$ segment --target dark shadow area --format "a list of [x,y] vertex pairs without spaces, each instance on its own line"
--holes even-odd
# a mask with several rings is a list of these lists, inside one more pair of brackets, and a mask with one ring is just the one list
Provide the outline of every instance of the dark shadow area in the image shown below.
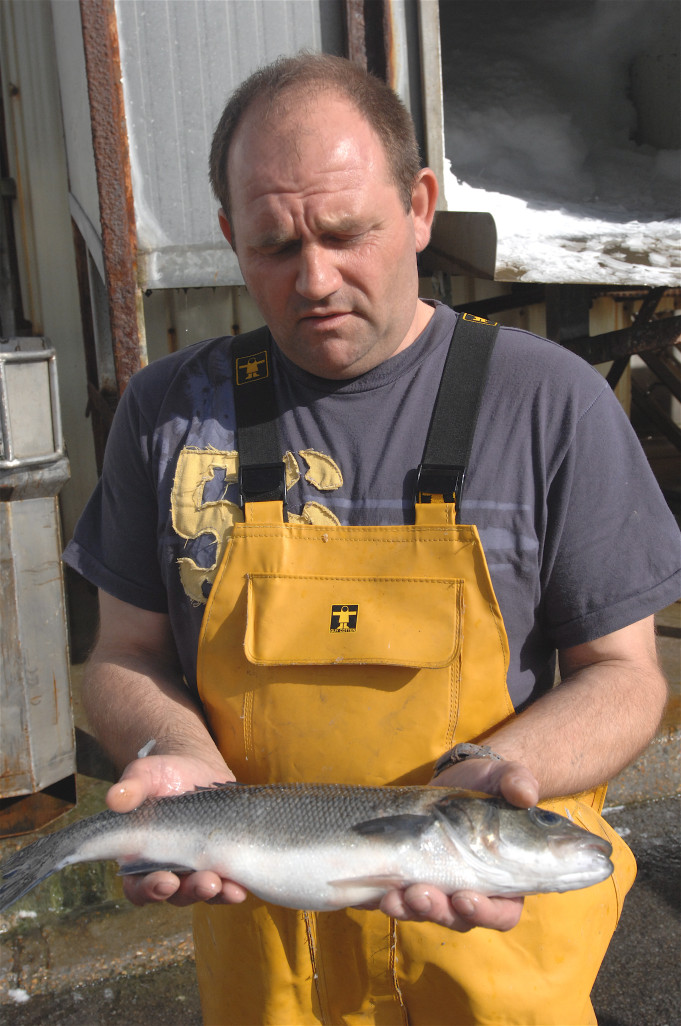
[[14,1026],[86,1026],[117,1024],[121,1026],[201,1026],[202,1021],[193,961],[133,975],[124,974],[83,986],[65,989],[53,994],[35,996],[23,1003],[17,1003],[12,1006],[6,1021]]
[[621,920],[594,987],[592,999],[600,1026],[635,1026],[678,1023],[681,1004],[681,977],[678,969],[681,959],[681,856],[678,839],[681,822],[681,797],[670,798],[626,807],[608,814],[608,819],[623,836],[636,855],[639,867],[637,879],[625,902]]
[[663,221],[679,216],[681,162],[679,158],[681,77],[678,45],[681,11],[680,5],[660,0],[476,0],[441,0],[439,5],[442,53],[445,150],[456,178],[475,188],[524,199],[533,209],[559,209],[578,217],[594,217],[615,223]]

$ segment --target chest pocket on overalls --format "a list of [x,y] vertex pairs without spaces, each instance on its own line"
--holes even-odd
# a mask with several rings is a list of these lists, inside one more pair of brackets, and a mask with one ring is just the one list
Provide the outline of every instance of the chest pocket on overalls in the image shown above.
[[258,573],[249,575],[247,605],[248,615],[244,647],[247,660],[257,666],[292,665],[375,665],[421,668],[442,668],[451,665],[457,655],[460,643],[463,606],[463,581],[451,578],[425,579],[418,577],[283,574],[279,576]]

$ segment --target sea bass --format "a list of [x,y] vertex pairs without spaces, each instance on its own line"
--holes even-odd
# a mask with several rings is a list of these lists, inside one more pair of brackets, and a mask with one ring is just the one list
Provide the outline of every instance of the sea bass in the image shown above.
[[124,875],[164,869],[179,873],[208,869],[237,882],[265,901],[301,910],[329,910],[376,901],[389,889],[427,882],[450,894],[464,888],[491,895],[515,895],[576,889],[602,881],[612,873],[611,844],[557,814],[541,808],[518,809],[499,798],[432,786],[365,787],[307,783],[248,785],[230,783],[170,797],[150,799],[129,813],[102,812],[40,839],[8,857],[2,868],[4,881],[0,888],[0,912],[62,867],[86,861],[117,859]]

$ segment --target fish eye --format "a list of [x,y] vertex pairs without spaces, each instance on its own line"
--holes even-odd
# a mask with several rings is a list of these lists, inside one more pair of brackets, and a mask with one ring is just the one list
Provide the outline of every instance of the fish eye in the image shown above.
[[562,822],[563,817],[552,811],[540,808],[533,808],[530,812],[531,818],[537,823],[542,826],[554,826]]

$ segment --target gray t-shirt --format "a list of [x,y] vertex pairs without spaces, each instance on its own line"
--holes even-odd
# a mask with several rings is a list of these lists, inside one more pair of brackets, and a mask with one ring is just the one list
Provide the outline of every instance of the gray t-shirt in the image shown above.
[[[681,548],[678,531],[625,414],[602,377],[580,359],[556,345],[518,329],[502,328],[493,354],[473,446],[460,520],[477,524],[509,638],[511,657],[508,684],[516,708],[541,694],[553,681],[556,649],[591,641],[647,616],[679,598]],[[237,502],[235,438],[229,337],[205,341],[158,361],[134,376],[121,401],[108,443],[103,475],[65,552],[65,560],[97,586],[121,600],[151,611],[169,613],[186,680],[194,688],[198,632],[220,537],[229,526]],[[289,477],[288,509],[294,514],[333,518],[344,525],[412,523],[414,485],[456,313],[436,303],[429,326],[411,346],[364,375],[348,381],[321,380],[296,367],[273,345],[273,371],[280,412],[279,429]]]

